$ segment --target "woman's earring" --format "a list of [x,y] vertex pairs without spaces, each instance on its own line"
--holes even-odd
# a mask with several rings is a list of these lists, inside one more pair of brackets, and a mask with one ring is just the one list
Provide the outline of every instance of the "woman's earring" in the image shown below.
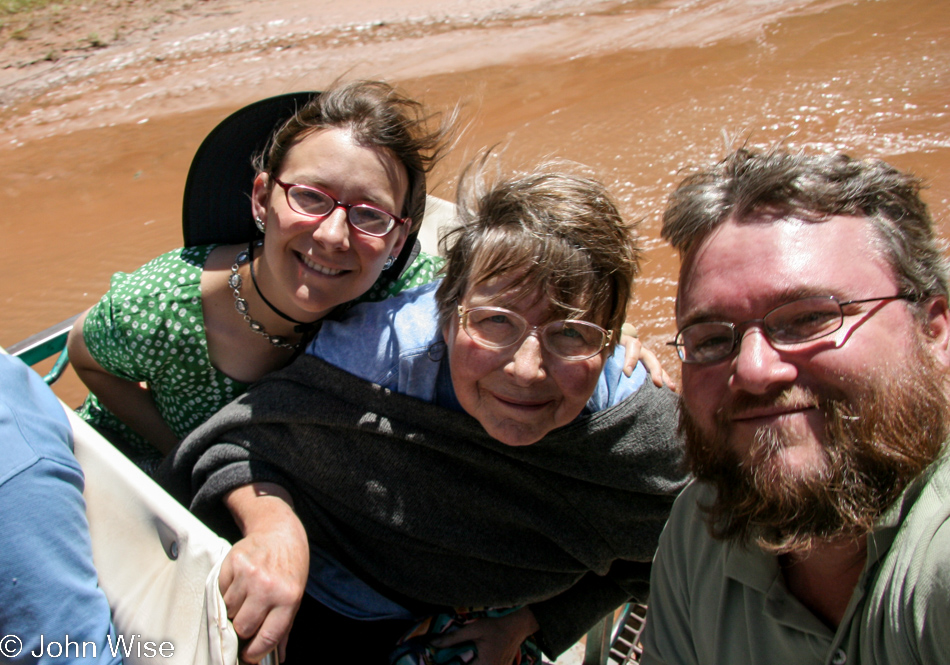
[[256,227],[261,233],[265,233],[266,228],[264,220],[258,216],[254,221]]
[[391,255],[389,255],[383,267],[383,270],[387,270],[391,268],[394,264],[396,259],[397,258]]

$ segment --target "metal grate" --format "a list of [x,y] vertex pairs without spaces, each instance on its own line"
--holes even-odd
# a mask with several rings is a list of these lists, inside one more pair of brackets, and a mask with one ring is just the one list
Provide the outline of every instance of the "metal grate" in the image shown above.
[[621,617],[618,618],[618,630],[612,642],[608,656],[608,661],[622,665],[636,665],[639,661],[642,651],[640,640],[646,621],[647,606],[643,604],[631,604],[627,605]]

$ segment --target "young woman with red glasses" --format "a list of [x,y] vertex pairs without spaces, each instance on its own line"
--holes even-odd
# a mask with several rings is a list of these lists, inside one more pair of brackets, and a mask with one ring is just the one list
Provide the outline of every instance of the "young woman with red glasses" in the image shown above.
[[[265,149],[254,159],[256,174],[249,204],[259,234],[251,244],[198,245],[166,253],[131,274],[114,274],[109,292],[78,320],[69,338],[69,356],[78,374],[92,392],[79,413],[148,470],[187,434],[265,374],[288,364],[314,332],[317,322],[339,306],[357,299],[379,300],[433,279],[442,261],[434,256],[410,252],[408,240],[420,227],[425,207],[426,175],[444,149],[449,121],[434,129],[422,106],[385,83],[362,81],[336,85],[307,102],[273,133]],[[400,266],[391,267],[405,247]],[[224,159],[221,172],[232,168]]]

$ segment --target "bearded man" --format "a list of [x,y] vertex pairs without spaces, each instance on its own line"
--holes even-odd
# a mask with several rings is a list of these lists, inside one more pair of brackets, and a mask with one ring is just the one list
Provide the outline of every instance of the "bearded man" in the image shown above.
[[708,170],[690,176],[672,193],[661,232],[681,253],[675,346],[683,363],[681,428],[686,438],[688,462],[696,480],[678,497],[655,557],[642,664],[744,664],[950,663],[950,464],[947,460],[950,324],[946,270],[917,178],[877,161],[741,149]]

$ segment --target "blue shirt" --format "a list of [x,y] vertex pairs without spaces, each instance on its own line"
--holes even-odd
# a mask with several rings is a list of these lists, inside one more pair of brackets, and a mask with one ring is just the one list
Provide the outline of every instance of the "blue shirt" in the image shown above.
[[0,539],[0,637],[0,661],[16,663],[122,663],[121,653],[113,657],[109,644],[117,643],[109,606],[97,582],[83,498],[84,477],[72,451],[72,432],[62,406],[39,376],[19,360],[0,353]]
[[[325,321],[317,337],[311,342],[306,352],[354,375],[393,391],[456,410],[462,411],[454,392],[447,367],[443,337],[438,325],[438,311],[435,294],[440,282],[433,282],[380,302],[362,304],[351,309],[338,321]],[[414,618],[408,611],[376,592],[323,551],[313,551],[307,592],[338,613],[357,619]],[[582,414],[595,413],[614,406],[635,393],[647,377],[646,369],[639,362],[630,378],[623,374],[624,349],[618,346],[606,362],[595,389]]]

